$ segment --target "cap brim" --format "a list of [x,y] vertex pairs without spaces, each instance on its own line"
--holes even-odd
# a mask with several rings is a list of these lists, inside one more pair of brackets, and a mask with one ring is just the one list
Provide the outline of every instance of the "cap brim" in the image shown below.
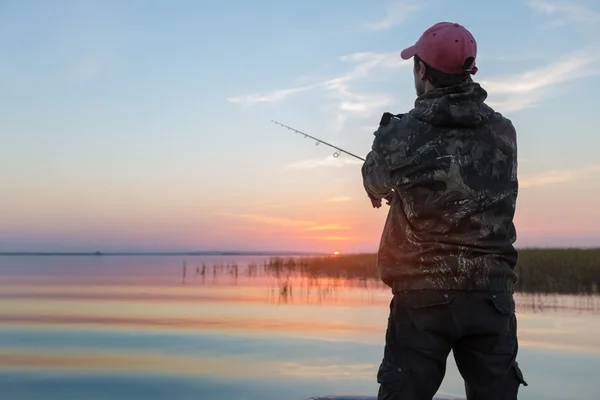
[[402,50],[402,52],[400,54],[402,59],[407,60],[413,57],[416,53],[416,45],[414,45]]

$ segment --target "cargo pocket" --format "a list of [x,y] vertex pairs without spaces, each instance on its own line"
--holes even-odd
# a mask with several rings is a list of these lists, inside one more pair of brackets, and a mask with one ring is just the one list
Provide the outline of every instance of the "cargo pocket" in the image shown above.
[[523,373],[522,372],[516,361],[515,361],[513,365],[513,368],[515,372],[518,382],[524,386],[528,386],[528,384],[524,379]]
[[431,331],[439,331],[441,326],[445,328],[453,326],[454,322],[454,315],[452,311],[452,304],[456,298],[453,294],[441,292],[416,292],[414,293],[406,293],[399,303],[404,310],[412,325],[417,331],[412,330],[411,333],[413,335]]
[[433,292],[419,292],[407,294],[406,291],[402,299],[402,302],[404,306],[412,310],[425,309],[425,308],[444,307],[450,305],[454,300],[455,296],[447,293]]
[[505,352],[512,352],[516,342],[516,333],[517,325],[515,311],[515,303],[513,297],[510,293],[498,293],[487,297],[490,301],[493,312],[487,317],[482,316],[480,323],[484,323],[488,330],[496,332],[500,340],[497,345],[496,352],[503,348]]
[[492,294],[489,298],[492,303],[497,311],[501,314],[509,316],[515,314],[515,303],[512,294],[506,293],[500,293],[498,294]]
[[401,390],[405,382],[406,382],[408,370],[401,368],[396,365],[384,360],[382,361],[377,374],[377,382],[381,385],[380,392],[384,393],[388,396]]

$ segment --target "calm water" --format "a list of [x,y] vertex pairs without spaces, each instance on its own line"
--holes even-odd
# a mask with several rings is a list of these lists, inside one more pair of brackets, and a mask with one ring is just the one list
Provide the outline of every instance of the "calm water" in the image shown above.
[[[375,374],[381,358],[390,294],[382,284],[296,276],[268,276],[259,268],[250,270],[244,266],[251,261],[261,262],[265,257],[72,257],[0,257],[0,400],[61,399],[187,399],[300,400],[310,396],[330,394],[376,394]],[[522,389],[520,399],[597,399],[600,395],[600,300],[587,297],[517,296],[521,349],[520,362],[529,386]],[[440,392],[459,396],[463,395],[463,383],[450,356],[447,375]],[[213,264],[229,263],[235,260],[239,268],[212,268]],[[187,280],[182,284],[182,261],[187,261]],[[203,261],[208,268],[202,273]]]

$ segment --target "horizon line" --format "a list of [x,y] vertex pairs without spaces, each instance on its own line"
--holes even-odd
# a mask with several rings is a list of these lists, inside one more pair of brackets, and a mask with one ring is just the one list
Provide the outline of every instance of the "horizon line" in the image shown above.
[[33,255],[47,256],[62,255],[75,255],[98,256],[133,255],[189,255],[208,256],[213,255],[217,256],[222,255],[313,255],[330,254],[326,252],[306,251],[113,251],[107,252],[95,251],[4,251],[0,252],[0,256]]
[[[0,256],[137,256],[145,255],[154,256],[176,256],[180,255],[195,256],[267,256],[290,255],[326,255],[334,253],[320,251],[255,251],[233,250],[228,251],[216,250],[207,250],[205,251],[111,251],[107,252],[95,251],[0,251]],[[600,245],[588,246],[544,246],[536,245],[534,246],[523,246],[515,247],[517,251],[526,250],[600,250]],[[346,252],[341,254],[378,254],[378,249],[368,251],[362,251]]]

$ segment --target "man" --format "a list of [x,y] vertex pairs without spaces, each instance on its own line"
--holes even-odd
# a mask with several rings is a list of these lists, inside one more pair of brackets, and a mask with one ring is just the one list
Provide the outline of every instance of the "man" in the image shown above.
[[465,381],[468,400],[515,400],[520,384],[526,385],[516,360],[518,345],[513,289],[517,276],[514,270],[518,255],[513,245],[516,235],[513,219],[518,189],[516,132],[511,122],[485,104],[487,92],[470,77],[476,73],[476,41],[469,31],[459,24],[443,22],[428,28],[414,45],[402,51],[401,58],[415,60],[413,69],[417,98],[411,111],[402,115],[384,114],[369,154],[362,168],[364,186],[374,206],[379,207],[383,198],[388,199],[390,208],[383,232],[378,255],[378,266],[382,281],[392,288],[393,296],[391,303],[383,359],[377,375],[380,399],[431,400],[443,381],[447,357],[452,349],[459,370]]

